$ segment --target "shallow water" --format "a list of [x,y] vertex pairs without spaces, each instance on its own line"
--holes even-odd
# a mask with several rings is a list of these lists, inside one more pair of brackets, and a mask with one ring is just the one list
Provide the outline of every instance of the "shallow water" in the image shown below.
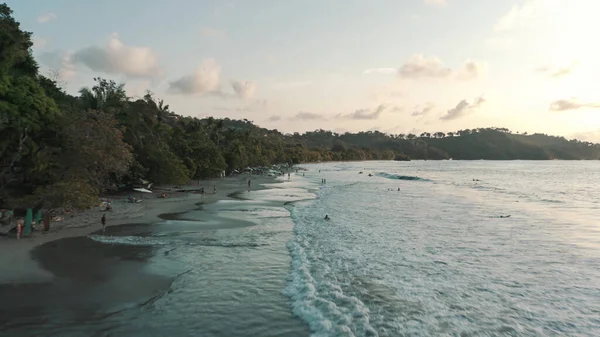
[[[97,234],[46,244],[35,253],[43,265],[60,276],[54,284],[0,287],[0,329],[10,336],[293,336],[597,336],[600,330],[600,232],[597,220],[600,215],[600,162],[558,162],[418,161],[408,162],[331,163],[307,166],[306,176],[294,175],[268,190],[238,193],[234,197],[151,224],[137,224],[108,229],[105,236]],[[52,263],[59,259],[77,267],[77,273],[60,263]],[[327,187],[319,184],[322,178],[327,179]]]

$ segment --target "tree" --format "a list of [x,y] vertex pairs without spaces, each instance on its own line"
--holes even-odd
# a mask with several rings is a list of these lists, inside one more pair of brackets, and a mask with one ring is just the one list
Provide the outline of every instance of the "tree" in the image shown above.
[[86,181],[94,188],[100,191],[108,189],[122,176],[127,173],[133,161],[132,147],[123,142],[123,134],[117,126],[117,121],[109,114],[102,111],[90,110],[71,114],[64,121],[65,126],[63,133],[65,137],[64,154],[62,159],[64,178],[73,177]]

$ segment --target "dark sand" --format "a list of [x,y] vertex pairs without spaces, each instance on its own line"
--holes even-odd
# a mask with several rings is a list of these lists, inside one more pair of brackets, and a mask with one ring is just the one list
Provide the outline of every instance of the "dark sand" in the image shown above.
[[[27,325],[34,321],[38,326],[48,324],[48,330],[61,331],[53,322],[65,321],[58,317],[69,317],[73,324],[84,325],[131,306],[144,305],[169,292],[172,283],[176,278],[153,274],[146,269],[146,262],[155,252],[156,247],[141,245],[104,244],[91,239],[88,234],[102,235],[100,228],[98,211],[91,210],[82,219],[89,217],[88,223],[81,221],[83,226],[72,230],[66,228],[46,236],[21,240],[7,239],[0,240],[0,331],[12,331],[15,336],[30,335],[18,332],[26,330]],[[195,195],[183,195],[177,198],[146,200],[138,218],[141,223],[126,223],[132,218],[111,219],[104,236],[126,236],[134,232],[139,236],[150,235],[156,222],[163,220],[186,220],[182,217],[186,210],[193,210],[202,207],[197,200],[207,203],[229,198],[238,190],[246,189],[245,178],[221,180],[210,184],[217,184],[218,193],[203,196]],[[206,218],[206,229],[243,227],[246,222],[230,220],[224,224],[215,214]],[[264,189],[259,183],[272,183],[275,179],[263,177],[253,177],[253,190]],[[132,203],[120,206],[131,207]]]

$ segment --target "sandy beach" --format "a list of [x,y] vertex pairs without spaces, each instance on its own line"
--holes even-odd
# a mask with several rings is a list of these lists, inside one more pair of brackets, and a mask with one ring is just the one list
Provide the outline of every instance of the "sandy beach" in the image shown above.
[[[108,212],[102,211],[99,206],[91,209],[66,216],[62,222],[52,222],[50,232],[34,232],[32,236],[18,240],[8,237],[0,237],[0,284],[21,283],[33,283],[46,282],[53,279],[54,275],[40,266],[39,262],[31,255],[34,248],[48,242],[66,238],[84,236],[102,229],[100,219],[104,213],[107,219],[107,227],[133,223],[149,224],[160,221],[171,214],[181,213],[193,209],[196,205],[212,203],[218,200],[235,198],[235,194],[248,189],[247,182],[248,178],[252,179],[252,190],[258,190],[266,188],[262,184],[276,182],[273,177],[239,175],[222,179],[205,180],[193,185],[189,185],[178,188],[171,186],[156,186],[153,194],[139,193],[130,194],[144,199],[139,203],[126,203],[127,195],[107,196],[112,202],[112,210]],[[204,187],[206,193],[202,195],[194,191]],[[164,199],[159,197],[162,192],[167,192],[168,198]],[[212,192],[216,187],[216,193]]]

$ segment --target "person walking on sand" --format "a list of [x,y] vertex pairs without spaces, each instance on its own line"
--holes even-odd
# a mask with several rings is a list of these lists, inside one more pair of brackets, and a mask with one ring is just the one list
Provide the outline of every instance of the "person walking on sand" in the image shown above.
[[104,213],[101,218],[102,230],[104,236],[106,224],[106,216]]
[[17,235],[17,238],[19,241],[23,227],[24,222],[23,220],[19,220],[17,223],[16,231]]

